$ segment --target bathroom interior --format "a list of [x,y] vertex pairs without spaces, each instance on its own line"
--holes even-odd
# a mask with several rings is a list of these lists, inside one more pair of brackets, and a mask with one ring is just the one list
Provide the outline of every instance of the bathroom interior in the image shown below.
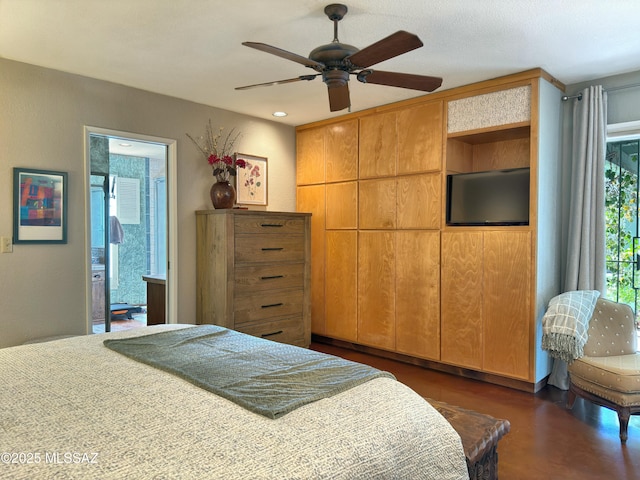
[[166,179],[166,146],[96,135],[90,137],[91,171],[91,236],[92,332],[97,333],[143,327],[147,325],[148,292],[150,288],[165,287],[167,238]]

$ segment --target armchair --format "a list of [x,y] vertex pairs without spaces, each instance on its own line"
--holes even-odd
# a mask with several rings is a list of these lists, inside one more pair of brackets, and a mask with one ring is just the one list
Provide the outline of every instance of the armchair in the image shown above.
[[584,347],[584,356],[571,362],[568,367],[570,382],[567,404],[568,409],[572,409],[576,395],[617,412],[620,426],[620,438],[622,443],[626,443],[628,424],[630,415],[640,413],[640,355],[637,351],[637,330],[633,311],[629,306],[601,298],[597,302],[589,324],[588,339]]

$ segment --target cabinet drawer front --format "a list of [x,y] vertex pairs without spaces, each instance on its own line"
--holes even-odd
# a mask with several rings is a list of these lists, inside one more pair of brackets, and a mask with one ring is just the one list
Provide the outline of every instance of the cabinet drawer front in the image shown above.
[[254,295],[244,295],[240,292],[237,293],[234,303],[234,323],[237,327],[239,324],[257,321],[271,318],[295,315],[302,315],[303,311],[303,289],[298,290],[293,290],[271,291]]
[[303,217],[274,216],[244,215],[236,215],[234,224],[235,234],[304,234],[305,222]]
[[281,319],[273,321],[262,322],[255,324],[248,324],[238,327],[237,330],[250,335],[280,342],[304,346],[304,330],[302,316],[285,319]]
[[235,288],[237,292],[246,291],[254,291],[275,290],[287,288],[298,288],[304,285],[304,263],[286,264],[264,265],[237,267],[235,270]]
[[235,263],[241,263],[245,262],[258,263],[292,261],[304,261],[305,251],[304,237],[293,235],[286,236],[280,235],[261,235],[244,235],[236,236],[235,241]]

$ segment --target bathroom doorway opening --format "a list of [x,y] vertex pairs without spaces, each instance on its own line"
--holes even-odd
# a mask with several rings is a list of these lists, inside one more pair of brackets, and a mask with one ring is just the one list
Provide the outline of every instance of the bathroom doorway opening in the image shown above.
[[175,154],[175,142],[112,131],[94,131],[89,128],[87,132],[89,179],[89,216],[88,243],[90,247],[89,278],[90,304],[89,333],[99,333],[141,327],[170,321],[169,307],[172,303],[172,285],[170,267],[175,238],[171,238],[169,227],[174,212],[171,191],[172,150]]

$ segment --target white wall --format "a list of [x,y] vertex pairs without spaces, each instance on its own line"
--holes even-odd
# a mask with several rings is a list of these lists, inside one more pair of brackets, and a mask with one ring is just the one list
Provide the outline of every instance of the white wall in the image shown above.
[[84,126],[91,126],[177,140],[177,182],[178,200],[177,225],[170,226],[178,231],[178,251],[177,266],[179,323],[195,323],[195,211],[210,208],[209,189],[213,180],[209,167],[186,137],[186,133],[201,135],[210,117],[214,126],[235,127],[243,133],[236,149],[244,153],[268,157],[269,197],[268,211],[295,211],[295,129],[289,126],[115,84],[7,60],[0,60],[0,236],[12,236],[12,183],[14,167],[38,168],[69,172],[68,243],[63,245],[14,245],[12,253],[0,254],[0,348],[19,344],[29,339],[54,335],[86,333],[87,319],[85,264],[88,255],[85,243],[85,211]]

